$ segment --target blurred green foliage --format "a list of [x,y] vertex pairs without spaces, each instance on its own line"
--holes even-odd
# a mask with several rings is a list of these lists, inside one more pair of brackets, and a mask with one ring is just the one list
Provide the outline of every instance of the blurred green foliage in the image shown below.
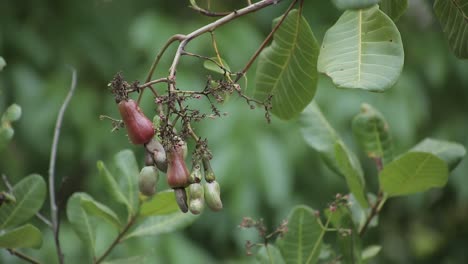
[[[96,168],[96,160],[108,161],[121,149],[132,148],[143,167],[143,149],[130,144],[123,131],[110,133],[111,123],[99,120],[100,113],[116,117],[118,113],[114,100],[107,89],[107,84],[116,72],[122,71],[128,80],[143,80],[156,53],[170,36],[177,33],[187,33],[213,20],[188,9],[189,1],[109,0],[60,1],[21,1],[5,0],[0,2],[0,54],[8,64],[0,74],[0,110],[15,102],[22,107],[22,117],[15,125],[15,135],[12,142],[0,152],[0,172],[9,176],[10,181],[17,182],[29,173],[47,174],[49,154],[54,124],[58,110],[67,92],[71,76],[66,64],[73,65],[78,71],[78,88],[66,114],[58,150],[57,171],[61,217],[66,220],[64,207],[68,198],[73,192],[86,191],[98,200],[112,204],[111,198],[101,191],[104,183]],[[228,115],[220,119],[203,121],[195,127],[198,134],[207,139],[214,156],[212,164],[221,186],[224,209],[216,214],[206,210],[192,226],[181,232],[146,238],[133,238],[131,242],[118,246],[109,259],[143,255],[143,263],[234,263],[255,261],[245,255],[244,244],[247,239],[256,240],[256,232],[238,229],[243,216],[263,218],[269,227],[277,226],[295,204],[304,203],[319,210],[325,208],[337,192],[346,192],[346,183],[327,168],[316,153],[306,146],[297,122],[284,122],[275,118],[268,125],[261,110],[250,110],[243,100],[233,96],[220,109]],[[431,9],[431,1],[414,0],[396,24],[401,33],[406,56],[403,73],[395,86],[382,94],[336,89],[328,78],[320,77],[316,100],[327,118],[353,149],[357,149],[352,139],[351,120],[365,101],[379,109],[386,118],[392,130],[396,156],[426,137],[456,141],[468,146],[468,61],[457,60],[452,54]],[[465,158],[451,174],[447,188],[390,201],[381,213],[379,229],[370,229],[366,243],[383,245],[377,263],[464,263],[468,238],[468,162]],[[215,32],[221,54],[233,71],[240,70],[271,28],[272,20],[286,8],[288,0],[280,4],[228,24]],[[329,1],[308,1],[303,12],[320,44],[325,31],[336,21],[340,13]],[[202,89],[210,72],[203,68],[203,61],[185,56],[178,70],[178,86],[183,89]],[[60,233],[67,263],[79,263],[85,248],[65,220]],[[24,250],[29,254],[48,263],[56,259],[52,233],[38,220],[34,224],[44,230],[44,242],[41,250]],[[211,57],[215,55],[210,44],[210,36],[206,35],[190,43],[188,51]],[[115,236],[115,231],[103,225],[98,225],[97,252],[102,252]],[[359,151],[368,184],[375,192],[378,177],[372,162]],[[218,10],[231,10],[245,5],[243,1],[216,1],[211,6]],[[175,48],[168,50],[154,77],[165,77]],[[148,93],[141,107],[148,116],[155,112]],[[5,251],[0,251],[0,263],[21,263]],[[165,179],[161,176],[159,190],[166,189]],[[248,76],[249,85],[253,84],[254,67]]]

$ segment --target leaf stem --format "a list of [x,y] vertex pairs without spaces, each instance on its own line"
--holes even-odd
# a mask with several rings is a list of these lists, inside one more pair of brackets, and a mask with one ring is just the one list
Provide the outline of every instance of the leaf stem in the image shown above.
[[40,262],[36,260],[31,257],[13,249],[9,248],[5,249],[12,255],[17,256],[17,257],[26,261],[30,263],[36,264],[40,264]]
[[322,230],[319,236],[319,237],[315,243],[313,248],[308,258],[307,259],[306,263],[310,263],[310,262],[312,259],[318,248],[318,246],[322,240],[324,236],[327,231],[328,226],[330,222],[330,218],[332,217],[328,217],[326,222],[324,226],[322,226],[322,222],[318,218],[317,220],[322,227]]
[[366,220],[363,226],[359,232],[359,236],[361,236],[362,237],[367,230],[371,222],[375,216],[377,216],[386,201],[387,198],[381,190],[378,194],[377,200],[373,205],[371,208],[371,211]]
[[115,246],[121,242],[121,240],[128,230],[132,227],[135,222],[137,218],[137,215],[133,215],[122,230],[114,240],[111,244],[101,256],[94,261],[94,264],[97,264],[102,262],[110,253],[114,248]]
[[57,150],[61,127],[65,111],[73,95],[76,88],[77,78],[77,74],[76,70],[72,67],[72,79],[69,91],[59,111],[55,126],[54,135],[51,150],[49,169],[49,184],[50,204],[51,210],[52,228],[54,233],[54,237],[59,263],[62,264],[64,263],[64,256],[61,249],[59,237],[59,229],[60,225],[57,204],[56,206],[55,185],[55,167]]

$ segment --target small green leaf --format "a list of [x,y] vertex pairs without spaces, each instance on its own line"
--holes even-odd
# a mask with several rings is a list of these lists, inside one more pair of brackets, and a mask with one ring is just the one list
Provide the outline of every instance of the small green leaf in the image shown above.
[[467,32],[468,24],[468,0],[436,0],[434,3],[434,11],[442,27],[444,33],[448,39],[449,45],[451,49],[458,58],[468,58],[468,36]]
[[[203,65],[205,69],[221,74],[229,74],[230,70],[230,68],[229,66],[224,59],[223,60],[222,58],[220,63],[217,57],[215,57],[210,58],[218,63],[219,64],[217,64],[210,60],[205,60]],[[229,72],[225,72],[220,66],[221,66]]]
[[138,223],[137,226],[124,237],[123,240],[133,237],[146,236],[163,234],[172,232],[176,230],[181,229],[191,224],[198,216],[190,214],[185,214],[179,211],[171,214],[159,216],[153,216],[145,218],[142,222]]
[[339,230],[337,233],[337,242],[339,250],[343,257],[344,263],[361,263],[361,247],[362,249],[361,242],[358,231],[352,219],[351,212],[349,208],[343,205],[337,205],[336,210],[333,212],[328,209],[325,212],[325,213],[334,227]]
[[0,56],[0,70],[1,72],[6,65],[7,65],[6,62],[3,57]]
[[41,247],[42,243],[42,235],[39,229],[34,226],[30,224],[25,225],[21,226],[12,230],[8,230],[0,235],[0,248],[34,248],[36,249]]
[[46,193],[46,184],[44,180],[40,175],[32,174],[23,179],[14,186],[12,194],[16,199],[16,203],[3,204],[0,209],[0,229],[4,229],[10,227],[19,225],[27,221],[39,211],[45,199]]
[[102,161],[98,161],[97,164],[98,169],[100,174],[103,178],[105,183],[105,188],[112,198],[118,202],[126,206],[127,208],[128,213],[130,214],[132,210],[128,200],[127,199],[120,188],[119,187],[116,181],[114,176],[111,174]]
[[134,214],[138,206],[139,201],[138,200],[138,178],[140,170],[139,170],[134,153],[130,150],[124,150],[117,153],[114,157],[114,161],[119,173],[117,173],[117,181],[119,184],[120,188],[126,197],[129,203],[132,215]]
[[[282,119],[290,119],[296,116],[308,105],[315,95],[318,76],[316,66],[318,51],[318,44],[310,27],[305,18],[296,10],[292,10],[274,35],[274,39],[271,45],[263,50],[259,57],[256,75],[256,85],[254,96],[258,100],[263,101],[273,94],[272,101],[272,113]],[[279,18],[274,21],[275,26],[279,21]]]
[[259,250],[256,256],[257,262],[258,262],[262,264],[284,264],[285,262],[281,254],[281,253],[277,247],[271,244],[267,244],[266,246],[262,246]]
[[433,187],[441,187],[445,185],[448,179],[448,167],[445,161],[430,153],[420,152],[408,152],[387,165],[381,172],[379,176],[380,180],[381,189],[389,195],[387,196],[399,196],[412,194],[420,192],[426,191]]
[[335,85],[340,88],[362,89],[374,92],[382,92],[393,86],[399,77],[403,67],[404,59],[404,51],[399,31],[391,19],[380,10],[377,5],[370,8],[361,10],[345,11],[336,23],[326,33],[321,48],[318,60],[318,71],[323,73],[330,77]]
[[388,15],[392,20],[396,22],[405,12],[408,7],[408,0],[381,0],[380,4],[379,5],[380,9]]
[[323,115],[316,103],[312,102],[303,112],[300,117],[301,129],[306,142],[313,148],[320,153],[328,166],[335,172],[345,178],[351,192],[354,193],[361,205],[366,208],[368,205],[364,194],[365,184],[361,166],[356,156],[345,145]]
[[384,165],[392,161],[393,157],[393,149],[392,140],[388,124],[382,114],[371,106],[367,104],[363,104],[361,107],[361,111],[353,120],[352,125],[353,133],[363,149],[370,158],[382,159]]
[[68,199],[66,211],[68,220],[71,224],[78,236],[87,247],[94,256],[95,244],[95,227],[91,221],[90,216],[86,212],[81,205],[82,198],[88,200],[93,199],[88,194],[84,193],[75,193]]
[[2,117],[2,121],[13,122],[19,120],[19,119],[21,116],[22,111],[20,106],[16,104],[11,104],[6,110]]
[[159,215],[165,215],[180,211],[175,198],[174,192],[171,190],[165,190],[167,191],[160,192],[155,195],[149,200],[146,201],[141,205],[139,213],[140,217],[145,217]]
[[378,245],[373,245],[366,247],[362,252],[362,259],[363,261],[367,261],[375,257],[381,251],[382,247]]
[[342,10],[351,9],[360,9],[369,7],[378,3],[381,0],[332,0],[336,7]]
[[337,142],[335,145],[335,155],[338,166],[341,173],[345,178],[349,189],[361,206],[365,208],[369,207],[367,200],[365,196],[365,183],[362,170],[358,161],[356,157],[352,155],[350,151],[346,149],[343,142]]
[[464,146],[460,144],[452,142],[427,138],[426,138],[411,149],[410,151],[422,152],[426,152],[431,153],[435,155],[443,160],[448,164],[449,170],[455,169],[462,159],[466,154],[466,150]]
[[321,221],[314,215],[314,211],[310,208],[306,206],[295,206],[292,210],[288,218],[288,232],[283,237],[278,239],[278,246],[284,259],[286,264],[295,263],[316,263],[321,251],[323,237],[325,232],[322,228],[318,221]]
[[120,229],[121,225],[120,221],[115,213],[109,207],[94,200],[92,197],[82,196],[81,199],[81,205],[87,214],[96,216],[101,218],[117,228],[118,229]]

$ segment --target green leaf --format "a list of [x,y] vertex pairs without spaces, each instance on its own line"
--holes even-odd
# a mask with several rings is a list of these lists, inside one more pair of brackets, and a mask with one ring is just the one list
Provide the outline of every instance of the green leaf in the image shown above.
[[375,257],[381,251],[382,247],[378,245],[373,245],[366,247],[362,252],[362,259],[363,261],[367,261]]
[[124,237],[123,240],[133,237],[146,236],[163,234],[172,232],[176,230],[181,229],[191,224],[198,216],[190,214],[185,214],[179,211],[168,215],[147,217],[141,222],[137,224],[137,226]]
[[27,224],[20,227],[5,232],[0,235],[0,248],[34,248],[36,249],[41,247],[42,243],[42,235],[39,229],[34,226],[30,224]]
[[279,250],[276,246],[269,244],[265,245],[267,246],[262,246],[258,252],[256,256],[257,262],[261,263],[262,264],[284,264],[285,262]]
[[335,145],[335,155],[338,166],[341,173],[345,178],[349,189],[361,206],[365,208],[369,207],[365,194],[365,183],[362,170],[358,161],[356,157],[352,155],[350,151],[346,149],[343,142],[337,142]]
[[323,115],[316,103],[312,102],[303,112],[300,117],[300,120],[302,133],[307,143],[313,148],[320,153],[328,166],[335,172],[345,178],[351,192],[353,192],[364,208],[368,206],[364,193],[364,188],[365,184],[362,169],[359,162],[354,153],[347,149],[345,145]]
[[32,174],[23,179],[14,186],[12,194],[16,199],[16,203],[4,204],[0,207],[0,229],[4,229],[10,227],[19,225],[27,221],[39,211],[43,204],[46,194],[46,184],[44,180],[40,175]]
[[6,65],[7,65],[6,62],[3,57],[0,56],[0,70],[1,72]]
[[180,211],[175,198],[174,192],[171,190],[165,190],[167,191],[160,192],[155,195],[149,200],[146,201],[141,205],[139,213],[140,217],[145,217],[159,215],[165,215]]
[[320,253],[322,244],[323,237],[325,232],[322,228],[318,221],[321,221],[314,215],[314,211],[310,208],[306,206],[295,206],[292,210],[288,218],[288,231],[282,238],[278,239],[278,246],[286,263],[316,263]]
[[358,231],[352,219],[351,212],[349,208],[344,205],[337,205],[336,210],[332,213],[328,208],[325,213],[334,227],[339,230],[336,235],[337,235],[337,242],[339,250],[343,257],[344,263],[361,263],[361,247],[362,249],[361,242]]
[[71,224],[78,236],[87,247],[94,256],[95,244],[95,227],[91,221],[90,217],[81,205],[82,199],[88,200],[93,199],[88,194],[84,193],[75,193],[68,199],[66,211],[68,220]]
[[81,205],[87,214],[96,216],[101,218],[117,228],[118,229],[120,229],[121,225],[120,221],[114,211],[105,205],[96,201],[91,197],[86,196],[82,196],[81,199]]
[[361,111],[353,120],[352,125],[353,133],[363,149],[370,158],[382,159],[384,165],[392,161],[393,157],[393,149],[392,140],[388,124],[382,114],[371,106],[367,104],[363,104],[361,107]]
[[380,180],[381,189],[389,195],[387,196],[401,196],[426,191],[433,187],[441,187],[445,185],[448,179],[448,166],[442,159],[430,153],[420,152],[408,152],[386,166],[381,172],[379,176]]
[[332,0],[332,1],[336,7],[342,10],[351,9],[360,9],[369,7],[378,3],[381,0]]
[[326,33],[321,48],[318,60],[318,71],[323,73],[330,77],[335,85],[340,88],[362,89],[374,92],[382,92],[394,85],[401,73],[404,61],[404,51],[399,31],[390,18],[378,9],[377,5],[367,9],[351,11],[352,10],[345,11],[336,23]]
[[149,257],[145,256],[131,256],[133,257],[115,259],[107,261],[104,261],[103,264],[127,264],[144,263],[148,263]]
[[138,199],[138,178],[140,170],[139,170],[134,153],[130,150],[124,150],[117,153],[114,157],[114,161],[116,166],[118,170],[117,176],[117,180],[120,188],[128,201],[131,209],[130,214],[135,214],[139,203]]
[[388,15],[392,20],[396,22],[405,12],[408,7],[408,0],[381,0],[380,4],[379,5],[380,9]]
[[[308,105],[315,95],[318,74],[316,68],[317,57],[319,48],[317,42],[309,25],[305,19],[297,10],[293,10],[288,15],[278,30],[274,35],[274,39],[271,45],[263,50],[259,57],[258,65],[256,75],[256,86],[254,94],[254,98],[263,101],[273,94],[272,101],[272,113],[282,119],[290,119],[296,116]],[[280,19],[275,19],[274,24],[276,25]]]
[[105,188],[112,198],[113,199],[122,204],[126,206],[127,208],[128,213],[130,214],[132,210],[128,200],[123,193],[116,181],[114,176],[111,174],[102,161],[98,161],[97,164],[98,169],[100,174],[103,178],[105,183]]
[[468,0],[436,0],[434,4],[434,11],[442,27],[444,33],[447,38],[451,49],[456,56],[460,58],[468,58],[468,35],[467,31],[468,25]]
[[205,60],[203,64],[205,69],[209,70],[216,73],[223,74],[228,74],[230,73],[226,73],[220,66],[224,67],[227,71],[230,71],[230,67],[229,66],[224,59],[221,58],[221,64],[219,61],[217,57],[212,57],[211,59],[217,62],[219,64],[217,64],[210,60]]
[[9,122],[13,122],[19,120],[19,119],[21,116],[22,111],[20,106],[16,104],[11,104],[6,110],[2,117],[2,122],[6,121]]
[[410,151],[422,152],[426,152],[431,153],[435,155],[443,160],[448,164],[449,170],[455,169],[462,159],[466,154],[466,150],[464,146],[460,144],[452,142],[427,138],[426,138],[411,149]]

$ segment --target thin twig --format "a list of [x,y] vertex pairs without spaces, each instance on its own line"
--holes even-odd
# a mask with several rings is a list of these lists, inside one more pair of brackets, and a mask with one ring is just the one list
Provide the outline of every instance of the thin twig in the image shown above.
[[126,233],[131,227],[133,225],[137,218],[136,214],[135,216],[132,216],[126,225],[114,240],[111,244],[101,256],[95,260],[94,264],[98,264],[102,262],[110,253],[114,248],[115,246],[121,242],[121,240]]
[[189,7],[200,13],[206,16],[212,17],[216,17],[225,16],[229,14],[231,12],[213,12],[202,8],[198,6],[198,5],[195,1],[191,1],[191,6]]
[[22,259],[30,263],[36,264],[40,264],[40,262],[36,260],[31,257],[13,249],[7,248],[7,251],[12,255],[17,256],[17,257]]
[[164,45],[162,49],[158,52],[150,69],[146,79],[145,82],[149,82],[150,81],[155,70],[162,56],[170,45],[174,42],[178,40],[182,40],[185,36],[180,34],[176,34],[176,35],[171,36],[168,40]]
[[377,216],[386,200],[382,191],[378,192],[377,201],[372,205],[370,214],[368,216],[363,226],[359,232],[359,236],[361,236],[362,237],[367,230],[374,217]]
[[158,79],[150,81],[138,86],[139,89],[143,89],[147,87],[149,87],[155,84],[163,82],[168,82],[168,79],[166,78],[161,78],[159,79]]
[[74,93],[76,86],[77,78],[77,74],[76,70],[72,67],[72,79],[69,91],[59,111],[55,127],[53,140],[51,150],[49,169],[49,188],[50,200],[51,214],[52,224],[59,263],[62,264],[64,263],[64,256],[61,249],[59,237],[59,229],[60,225],[57,204],[56,206],[55,187],[55,167],[57,150],[61,127],[65,111]]
[[294,0],[290,5],[280,20],[275,26],[265,39],[260,46],[248,61],[244,68],[239,72],[237,78],[236,76],[235,82],[237,82],[242,78],[252,65],[259,55],[265,48],[271,40],[276,31],[277,31],[286,18],[289,13],[297,2],[299,0]]
[[[13,191],[13,187],[9,181],[6,175],[4,174],[2,174],[2,180],[7,188],[10,194],[11,193],[12,195]],[[34,215],[43,222],[47,225],[52,228],[52,223],[44,216],[40,213],[38,212]]]

